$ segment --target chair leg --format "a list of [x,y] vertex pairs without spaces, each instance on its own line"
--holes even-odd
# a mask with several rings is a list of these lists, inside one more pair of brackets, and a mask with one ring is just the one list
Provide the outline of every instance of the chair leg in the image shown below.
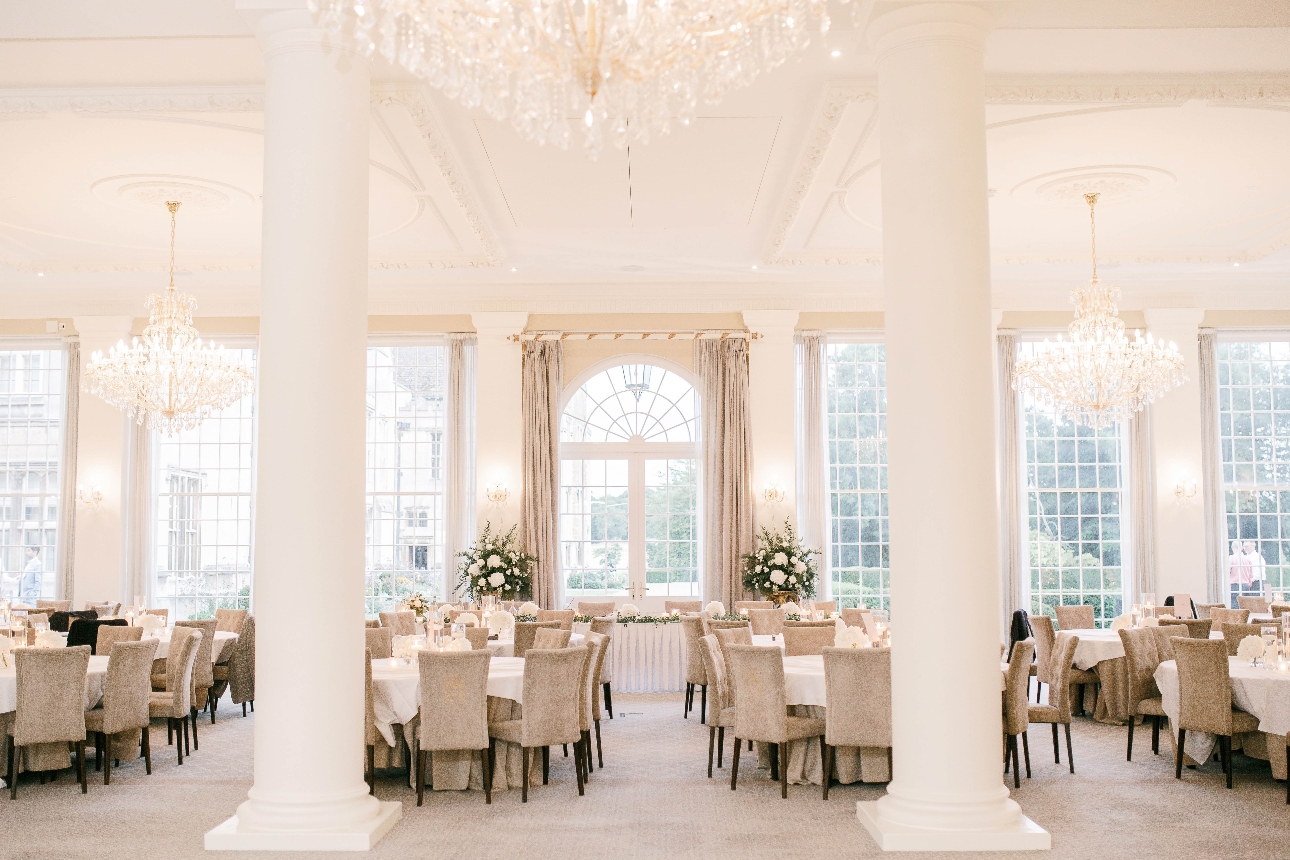
[[173,744],[173,730],[174,728],[173,719],[167,718],[167,745]]
[[183,762],[184,747],[183,742],[183,730],[178,724],[178,722],[174,717],[168,718],[175,735],[175,747],[177,751],[178,760],[178,764],[182,766]]
[[787,799],[788,795],[788,778],[787,774],[788,764],[788,743],[785,742],[778,745],[779,771],[779,775],[781,787],[781,795],[782,799]]
[[1026,766],[1026,777],[1031,779],[1031,767],[1028,744],[1028,732],[1024,731],[1021,736],[1025,762]]
[[779,765],[778,744],[769,744],[771,776],[772,780],[779,780]]
[[737,783],[738,767],[740,756],[740,748],[741,742],[739,738],[734,737],[731,777],[731,790],[735,792]]
[[365,779],[369,788],[369,795],[374,795],[374,745],[366,745],[365,764]]
[[[1290,805],[1290,774],[1288,774],[1287,781],[1287,794],[1286,801],[1287,805]],[[1286,749],[1287,757],[1287,762],[1290,762],[1290,740],[1289,738]]]
[[419,750],[417,755],[416,774],[416,783],[417,805],[419,807],[423,806],[424,788],[424,776],[428,751],[424,750]]
[[1176,755],[1176,779],[1181,779],[1181,774],[1183,762],[1185,738],[1186,733],[1185,729],[1179,728],[1178,733]]
[[700,706],[701,714],[700,722],[706,724],[706,703],[707,685],[701,685],[701,702]]
[[110,785],[110,775],[112,764],[112,740],[111,735],[103,734],[104,752],[104,757],[105,761],[104,768],[104,786]]
[[692,706],[693,684],[687,682],[684,693],[683,702],[683,718],[688,719],[688,714]]
[[1152,738],[1152,748],[1153,754],[1159,755],[1159,740],[1161,724],[1161,717],[1157,715],[1153,715]]
[[602,686],[604,703],[610,719],[614,719],[610,683],[605,681]]
[[1008,744],[1012,761],[1012,767],[1014,779],[1014,789],[1020,789],[1020,769],[1017,737],[1013,735],[1009,737]]
[[827,802],[831,779],[829,755],[830,751],[829,745],[822,740],[821,745],[822,771],[822,799]]
[[722,763],[724,744],[724,727],[717,727],[717,767],[718,769],[722,768]]
[[[601,742],[600,725],[600,721],[595,719],[594,724],[595,731],[598,765],[600,769],[604,769],[603,758],[603,751]],[[588,745],[588,756],[590,759],[590,748]]]
[[522,759],[522,803],[527,803],[527,792],[529,781],[529,748],[521,747]]
[[82,794],[87,794],[88,790],[86,761],[85,752],[85,743],[83,740],[76,743],[76,747],[78,767],[78,775],[82,790]]
[[216,712],[218,699],[209,696],[208,699],[210,714],[211,724],[215,723]]
[[1066,744],[1068,755],[1069,772],[1074,774],[1073,755],[1071,736],[1070,723],[1065,723],[1064,728]]
[[713,762],[715,749],[716,733],[716,727],[709,726],[709,750],[707,774],[708,778],[712,779]]
[[247,715],[247,706],[245,702],[241,704],[243,716],[246,717]]
[[483,775],[486,800],[486,804],[491,805],[491,795],[493,775],[491,765],[492,764],[491,755],[492,740],[490,738],[489,746],[481,750],[481,768]]
[[194,749],[199,749],[198,734],[197,729],[199,712],[194,707],[191,711],[190,716],[192,724],[192,744]]
[[563,756],[567,758],[569,755],[568,744],[566,743],[562,745],[563,747]]
[[10,789],[10,794],[11,800],[16,799],[17,795],[16,746],[13,737],[6,734],[5,739],[6,749],[7,777]]
[[1060,764],[1060,753],[1058,733],[1058,723],[1051,723],[1055,763]]
[[543,785],[549,785],[549,746],[544,746],[542,750]]
[[1134,717],[1131,713],[1128,718],[1127,750],[1126,755],[1126,761],[1132,761],[1132,752],[1134,728]]
[[1223,767],[1226,777],[1226,788],[1230,790],[1232,787],[1233,774],[1231,744],[1231,736],[1220,736],[1218,737],[1222,759]]
[[141,747],[145,763],[146,775],[152,775],[152,769],[150,751],[150,727],[146,725],[142,727]]
[[102,741],[102,733],[96,732],[94,737],[95,745],[95,771],[97,772],[101,770]]
[[587,763],[586,759],[580,753],[575,760],[575,770],[577,783],[578,793],[580,797],[585,795],[585,767]]

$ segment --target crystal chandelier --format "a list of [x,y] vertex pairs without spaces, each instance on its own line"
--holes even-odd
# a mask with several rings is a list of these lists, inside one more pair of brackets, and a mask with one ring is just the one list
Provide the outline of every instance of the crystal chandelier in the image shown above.
[[128,349],[122,340],[106,357],[96,350],[86,368],[84,389],[123,410],[139,423],[173,436],[177,431],[195,428],[213,412],[227,407],[253,391],[253,375],[247,367],[211,344],[203,344],[191,320],[197,300],[174,289],[175,214],[181,203],[170,200],[166,205],[171,215],[170,274],[167,292],[148,296],[149,323],[141,338],[136,337]]
[[1100,284],[1097,275],[1095,209],[1098,193],[1084,195],[1090,209],[1093,272],[1089,286],[1071,292],[1071,302],[1076,305],[1075,318],[1069,327],[1070,340],[1046,341],[1032,358],[1018,358],[1012,383],[1015,390],[1029,393],[1067,419],[1094,428],[1104,428],[1125,419],[1163,393],[1187,380],[1184,360],[1172,341],[1168,345],[1136,330],[1131,343],[1125,334],[1123,321],[1117,317],[1118,288]]
[[763,69],[770,70],[809,44],[809,19],[817,19],[822,33],[828,30],[827,0],[309,0],[323,27],[354,39],[358,48],[369,55],[376,51],[469,108],[481,107],[493,119],[509,118],[517,133],[526,140],[567,148],[576,125],[583,125],[585,147],[593,156],[601,147],[605,127],[617,146],[648,141],[651,134],[667,132],[672,118],[688,125],[700,99],[711,105],[728,91],[751,83]]

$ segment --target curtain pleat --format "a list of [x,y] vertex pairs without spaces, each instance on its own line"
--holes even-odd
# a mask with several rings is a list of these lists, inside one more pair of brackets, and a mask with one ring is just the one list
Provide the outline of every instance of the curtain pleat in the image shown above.
[[739,557],[752,548],[753,521],[750,432],[748,413],[749,378],[747,344],[743,338],[715,339],[694,340],[694,360],[702,401],[701,425],[703,525],[701,537],[705,600],[722,600],[729,607],[744,595]]
[[1154,540],[1155,484],[1153,450],[1151,434],[1151,407],[1147,406],[1132,415],[1128,423],[1130,450],[1130,503],[1132,560],[1130,604],[1141,602],[1142,593],[1156,593]]
[[66,355],[65,412],[63,426],[64,433],[61,466],[61,478],[56,557],[55,598],[61,600],[71,600],[74,596],[74,582],[77,492],[77,457],[79,437],[79,404],[81,368],[81,349],[79,341],[73,340],[67,343]]
[[476,489],[475,485],[477,338],[472,334],[452,334],[449,339],[445,447],[445,550],[443,595],[453,595],[457,578],[458,553],[466,550],[474,540],[476,527]]
[[124,501],[125,561],[120,599],[123,605],[132,605],[135,597],[143,597],[147,605],[152,605],[153,591],[152,561],[153,511],[152,472],[152,431],[130,419],[127,432],[127,457],[123,475]]
[[563,389],[563,345],[558,341],[530,340],[523,343],[522,384],[523,449],[523,492],[521,526],[521,541],[526,551],[535,556],[538,562],[533,581],[532,600],[541,608],[554,608],[559,598],[558,489],[559,485],[558,430],[560,397]]
[[826,477],[825,388],[824,348],[826,343],[826,335],[817,331],[803,331],[795,335],[797,474],[796,490],[798,530],[804,546],[819,550],[820,599],[832,599],[832,589],[828,535],[828,505]]
[[1202,471],[1201,485],[1205,520],[1205,556],[1208,590],[1208,602],[1221,602],[1225,605],[1229,602],[1228,581],[1225,565],[1226,547],[1225,521],[1219,451],[1218,404],[1218,386],[1216,356],[1216,333],[1214,329],[1201,328],[1198,335],[1199,383],[1200,388]]
[[1020,426],[1017,394],[1012,387],[1017,351],[1017,334],[1015,330],[999,330],[996,338],[997,354],[999,477],[1001,589],[1004,603],[1003,619],[1007,624],[1016,609],[1029,609],[1025,601],[1025,584],[1026,568],[1023,550],[1028,539],[1022,518],[1022,489],[1020,467]]

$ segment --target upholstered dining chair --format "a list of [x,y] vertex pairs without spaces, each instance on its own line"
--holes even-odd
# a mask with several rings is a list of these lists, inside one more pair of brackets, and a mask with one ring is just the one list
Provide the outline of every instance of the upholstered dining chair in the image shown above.
[[701,711],[700,722],[706,724],[708,681],[705,665],[698,640],[704,635],[702,618],[698,615],[684,616],[680,619],[686,646],[685,694],[683,700],[683,718],[688,718],[688,713],[693,709],[695,688],[701,689]]
[[1233,734],[1258,731],[1259,722],[1257,717],[1233,707],[1232,703],[1227,649],[1224,643],[1216,640],[1195,640],[1187,639],[1174,642],[1179,685],[1179,712],[1177,722],[1176,779],[1181,779],[1186,734],[1188,730],[1212,733],[1218,736],[1220,756],[1228,790],[1232,787],[1231,744]]
[[733,669],[728,648],[732,645],[752,645],[752,635],[750,626],[743,625],[729,628],[719,628],[713,631],[721,650],[729,684],[728,701],[730,705],[737,706],[738,702],[737,682],[733,674]]
[[708,778],[712,778],[713,753],[715,748],[718,769],[722,766],[725,730],[735,726],[735,711],[727,672],[721,647],[715,635],[709,634],[700,638],[697,644],[703,659],[712,697],[711,711],[708,716],[709,735]]
[[751,628],[748,620],[737,620],[715,619],[702,616],[704,635],[713,634],[716,630],[725,629]]
[[530,647],[544,650],[564,648],[568,646],[571,635],[571,631],[560,628],[538,628],[535,632],[534,642]]
[[183,764],[189,732],[189,722],[195,727],[196,717],[192,707],[193,695],[192,677],[201,642],[204,637],[202,629],[182,626],[174,628],[171,636],[166,664],[165,687],[163,691],[151,691],[149,697],[149,718],[167,718],[168,743],[173,742],[177,749],[179,766]]
[[215,683],[212,702],[213,710],[227,686],[233,704],[240,704],[245,718],[248,702],[254,713],[255,683],[255,617],[249,613],[243,620],[240,632],[227,662],[215,665],[213,672]]
[[1063,631],[1095,628],[1095,622],[1094,607],[1090,605],[1064,606],[1053,606],[1058,626]]
[[[826,801],[835,769],[836,747],[841,746],[886,748],[888,756],[888,779],[892,774],[892,743],[891,662],[890,648],[838,648],[830,646],[822,650],[826,693],[825,734],[822,747],[823,769],[823,797]],[[1025,708],[1027,692],[1023,681],[1020,707]]]
[[244,619],[248,615],[248,610],[240,609],[215,609],[216,630],[222,632],[240,633]]
[[823,745],[826,729],[825,720],[789,715],[781,649],[732,644],[726,647],[735,689],[739,691],[736,708],[732,765],[731,790],[736,790],[741,740],[763,742],[770,745],[772,776],[780,781],[782,798],[788,799],[788,745],[791,741],[818,737]]
[[375,764],[375,745],[380,737],[375,724],[374,699],[372,667],[372,659],[376,659],[370,646],[365,649],[365,701],[364,724],[365,779],[369,788],[369,794],[374,794]]
[[616,607],[615,601],[606,601],[600,602],[579,600],[574,603],[576,614],[586,616],[594,617],[609,616],[614,614]]
[[1222,632],[1226,647],[1228,656],[1236,656],[1240,642],[1248,636],[1261,637],[1261,628],[1266,625],[1260,623],[1223,623]]
[[1073,753],[1070,734],[1071,714],[1070,689],[1074,654],[1080,638],[1067,630],[1057,633],[1052,656],[1051,672],[1047,704],[1029,704],[1027,718],[1029,723],[1050,723],[1052,728],[1055,763],[1060,764],[1060,753],[1057,725],[1064,725],[1070,772],[1074,774]]
[[1194,603],[1196,611],[1196,617],[1199,619],[1211,619],[1211,614],[1213,609],[1225,609],[1226,605],[1222,603]]
[[1128,696],[1125,704],[1128,715],[1128,729],[1126,761],[1132,761],[1133,736],[1135,719],[1152,717],[1152,753],[1159,754],[1159,733],[1162,720],[1165,716],[1160,692],[1154,680],[1154,674],[1160,662],[1153,628],[1131,629],[1119,629],[1118,634],[1125,652]]
[[[525,656],[523,687],[523,706],[520,719],[489,723],[490,769],[495,761],[495,739],[521,746],[522,770],[522,802],[527,803],[531,754],[537,749],[542,749],[544,786],[549,781],[549,749],[551,745],[577,744],[581,737],[580,700],[579,687],[585,668],[587,646],[551,650],[531,649]],[[574,758],[579,797],[584,794],[584,779],[580,759]]]
[[664,610],[666,614],[670,614],[675,611],[681,614],[701,612],[703,607],[702,601],[679,601],[665,600]]
[[[214,674],[213,651],[217,621],[213,619],[176,621],[175,628],[185,627],[201,629],[203,635],[194,665],[192,681],[193,706],[192,746],[195,751],[199,749],[196,714],[208,707],[211,690],[214,685]],[[212,708],[211,720],[214,724],[214,713]]]
[[524,657],[527,650],[534,647],[538,629],[548,629],[557,630],[561,627],[559,621],[549,621],[545,622],[516,622],[514,626],[513,657]]
[[31,745],[49,743],[75,743],[78,773],[83,795],[88,790],[85,763],[85,683],[91,651],[88,645],[70,648],[43,648],[21,649],[14,652],[17,700],[14,717],[7,725],[6,736],[7,770],[11,800],[17,797],[18,767],[22,749]]
[[1189,634],[1183,625],[1161,625],[1153,628],[1147,628],[1151,633],[1155,644],[1157,657],[1159,662],[1165,662],[1174,659],[1173,640],[1180,638],[1189,638]]
[[754,635],[779,635],[783,629],[784,618],[782,610],[771,608],[773,609],[750,609],[748,613],[751,629]]
[[793,656],[816,655],[822,654],[824,648],[832,646],[836,635],[836,629],[833,624],[821,627],[785,627],[783,631],[784,647],[785,656]]
[[1176,625],[1186,626],[1190,638],[1207,639],[1211,631],[1212,623],[1210,619],[1178,618],[1160,617],[1159,622],[1161,626]]
[[364,624],[365,628],[369,629],[374,628],[380,628],[380,623],[379,618],[375,619],[367,618]]
[[48,610],[51,612],[67,612],[71,610],[72,600],[56,600],[36,599],[36,608],[39,610]]
[[116,642],[110,650],[101,705],[84,714],[86,733],[95,735],[95,768],[102,766],[105,786],[109,785],[113,758],[112,740],[114,735],[131,730],[141,730],[140,750],[145,762],[146,773],[151,775],[149,698],[151,693],[150,677],[152,662],[159,643],[156,639]]
[[392,657],[392,641],[394,633],[392,628],[388,627],[374,628],[365,628],[366,647],[371,651],[372,659],[385,659]]
[[738,614],[742,610],[746,609],[750,611],[754,609],[771,609],[775,607],[772,601],[759,601],[754,600],[750,601],[734,601],[734,613]]
[[599,679],[603,700],[604,708],[611,720],[613,716],[611,684],[612,668],[610,658],[616,622],[616,618],[611,615],[592,616],[590,631],[609,637],[600,656],[601,668]]
[[1035,643],[1036,687],[1036,702],[1042,702],[1042,687],[1047,684],[1051,687],[1052,661],[1051,657],[1055,642],[1055,631],[1052,617],[1041,615],[1031,615],[1029,619]]
[[168,621],[168,615],[169,611],[168,608],[149,608],[144,611],[146,615],[156,615]]
[[488,627],[468,627],[464,631],[465,637],[470,643],[473,651],[487,650],[490,632]]
[[1290,610],[1290,604],[1278,603],[1271,603],[1269,610],[1274,621],[1279,621],[1283,614],[1288,610]]
[[[143,632],[142,627],[118,626],[103,626],[98,628],[94,654],[106,656],[110,655],[112,646],[117,642],[136,642],[141,640]],[[149,666],[149,674],[151,671],[151,666]]]
[[1263,597],[1247,596],[1238,596],[1237,601],[1238,608],[1253,613],[1266,613],[1270,611],[1271,600]]
[[381,611],[379,616],[382,627],[392,629],[395,635],[416,635],[416,614],[411,611]]
[[101,603],[86,602],[85,609],[93,609],[99,617],[107,617],[116,616],[120,610],[121,604],[117,602],[99,602]]
[[554,621],[558,621],[562,630],[572,631],[572,627],[576,614],[575,610],[570,609],[566,610],[553,610],[539,609],[537,616],[538,622]]
[[[1003,722],[1005,738],[1004,756],[1005,774],[1011,759],[1015,788],[1020,789],[1020,763],[1018,755],[1018,737],[1020,737],[1025,753],[1027,778],[1032,777],[1028,745],[1030,668],[1034,657],[1034,639],[1025,639],[1014,643],[1008,662],[1003,700]],[[828,656],[826,656],[826,696],[828,688]],[[852,650],[857,651],[874,649],[831,649],[841,651]]]
[[589,631],[584,636],[584,646],[589,650],[582,685],[582,709],[580,715],[580,723],[583,753],[585,757],[583,766],[584,782],[588,780],[591,772],[594,768],[591,752],[591,734],[594,730],[600,769],[604,768],[603,755],[600,736],[600,700],[599,675],[609,637]]
[[1248,623],[1250,610],[1242,609],[1212,608],[1210,612],[1210,616],[1212,624],[1212,632],[1222,633],[1222,623]]
[[816,611],[821,611],[828,615],[837,612],[837,601],[821,601],[817,600],[813,602],[813,609]]
[[866,615],[872,618],[871,610],[860,608],[844,608],[839,611],[839,614],[845,624],[849,627],[866,627],[864,619]]
[[422,806],[428,758],[436,751],[475,750],[481,751],[486,804],[491,804],[492,771],[488,749],[490,745],[488,720],[487,685],[491,653],[485,649],[480,651],[456,652],[421,651],[418,655],[420,686],[419,726],[416,737],[416,763],[417,806]]
[[39,613],[29,612],[25,618],[27,636],[27,640],[26,644],[30,645],[34,644],[37,625],[49,626],[50,616],[48,613]]

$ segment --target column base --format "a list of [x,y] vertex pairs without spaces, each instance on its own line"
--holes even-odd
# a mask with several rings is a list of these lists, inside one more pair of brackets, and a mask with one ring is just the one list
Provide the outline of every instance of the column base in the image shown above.
[[389,832],[401,816],[402,803],[381,801],[379,813],[368,821],[347,830],[272,832],[238,832],[238,816],[231,817],[205,834],[204,846],[206,850],[251,851],[367,851]]
[[984,830],[943,830],[913,827],[889,821],[882,814],[878,802],[857,802],[857,817],[882,851],[1000,851],[1051,850],[1051,838],[1049,833],[1025,816],[1018,816],[1015,821]]

